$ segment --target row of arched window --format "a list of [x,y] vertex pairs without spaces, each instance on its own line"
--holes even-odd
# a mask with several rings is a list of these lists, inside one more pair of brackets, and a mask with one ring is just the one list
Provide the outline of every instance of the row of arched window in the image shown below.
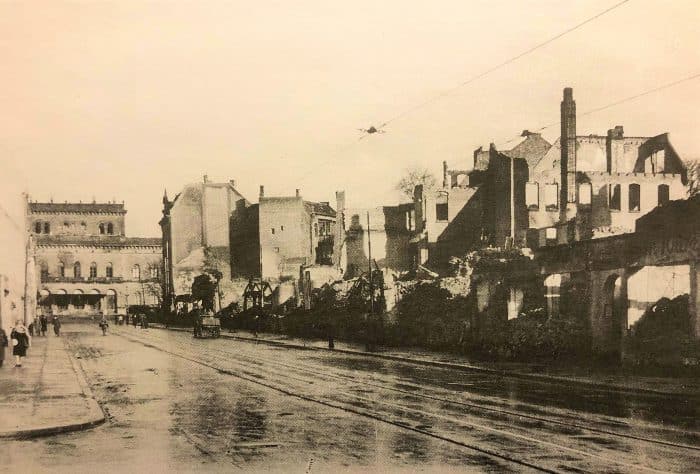
[[[57,272],[59,277],[71,276],[75,278],[82,278],[82,270],[81,263],[77,261],[72,265],[72,275],[67,275],[65,263],[60,260],[57,267]],[[89,269],[89,278],[98,278],[98,267],[96,262],[91,262]],[[136,263],[132,268],[131,273],[132,278],[137,279],[141,279],[141,267]],[[109,278],[113,278],[113,266],[111,262],[106,264],[105,269],[105,277]],[[41,262],[41,275],[43,279],[49,276],[48,264],[45,262]],[[158,278],[159,274],[159,270],[157,266],[149,266],[150,278]]]
[[[41,221],[34,221],[34,233],[39,234],[50,234],[51,230],[51,226],[49,222]],[[114,235],[114,224],[110,222],[105,223],[99,223],[98,230],[100,235]],[[64,230],[70,231],[71,227],[71,223],[67,221],[63,223]],[[87,229],[87,224],[84,222],[80,222],[80,228],[84,233]]]

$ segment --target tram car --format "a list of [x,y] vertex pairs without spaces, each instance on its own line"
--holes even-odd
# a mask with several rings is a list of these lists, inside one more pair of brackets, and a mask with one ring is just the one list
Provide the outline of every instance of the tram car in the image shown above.
[[220,337],[221,329],[220,319],[212,315],[202,315],[196,319],[194,327],[194,338],[216,338]]

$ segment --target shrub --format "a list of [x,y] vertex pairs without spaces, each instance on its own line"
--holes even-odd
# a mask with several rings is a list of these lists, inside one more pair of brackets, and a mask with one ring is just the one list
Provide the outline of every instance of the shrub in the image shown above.
[[700,344],[693,339],[690,317],[688,310],[688,295],[684,294],[671,300],[667,298],[662,298],[652,305],[632,327],[628,336],[625,341],[625,359],[634,365],[647,366],[679,366],[696,363],[700,356]]

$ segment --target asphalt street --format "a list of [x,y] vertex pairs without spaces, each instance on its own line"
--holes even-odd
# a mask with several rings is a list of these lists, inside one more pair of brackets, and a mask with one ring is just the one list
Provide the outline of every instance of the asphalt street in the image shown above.
[[356,471],[430,471],[691,472],[700,464],[700,406],[695,399],[618,392],[431,367],[346,354],[285,348],[228,339],[193,339],[191,333],[115,326],[105,338],[96,326],[65,325],[70,348],[80,362],[96,396],[108,416],[107,424],[87,431],[25,441],[9,441],[9,467],[71,472],[123,472],[128,470],[158,472],[221,472],[229,470],[303,472]]

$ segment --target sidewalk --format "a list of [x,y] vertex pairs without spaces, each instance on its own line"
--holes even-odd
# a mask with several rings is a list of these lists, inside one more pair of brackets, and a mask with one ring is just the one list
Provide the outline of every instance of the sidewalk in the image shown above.
[[0,370],[0,438],[27,438],[83,429],[100,424],[105,420],[103,412],[94,398],[81,370],[76,361],[70,356],[63,337],[48,336],[32,338],[32,345],[29,349],[21,367],[14,367],[14,359],[8,347],[4,366]]
[[[362,344],[342,342],[336,340],[334,352],[345,353],[458,370],[489,373],[497,375],[552,383],[571,384],[585,387],[633,393],[645,393],[662,395],[699,397],[700,393],[700,378],[681,378],[649,377],[610,373],[594,373],[586,368],[546,367],[540,364],[519,363],[473,362],[461,356],[418,349],[382,348],[376,352],[367,352]],[[259,333],[256,339],[251,332],[239,330],[233,333],[223,330],[222,337],[253,341],[267,344],[328,351],[327,341],[295,338],[277,334]]]

